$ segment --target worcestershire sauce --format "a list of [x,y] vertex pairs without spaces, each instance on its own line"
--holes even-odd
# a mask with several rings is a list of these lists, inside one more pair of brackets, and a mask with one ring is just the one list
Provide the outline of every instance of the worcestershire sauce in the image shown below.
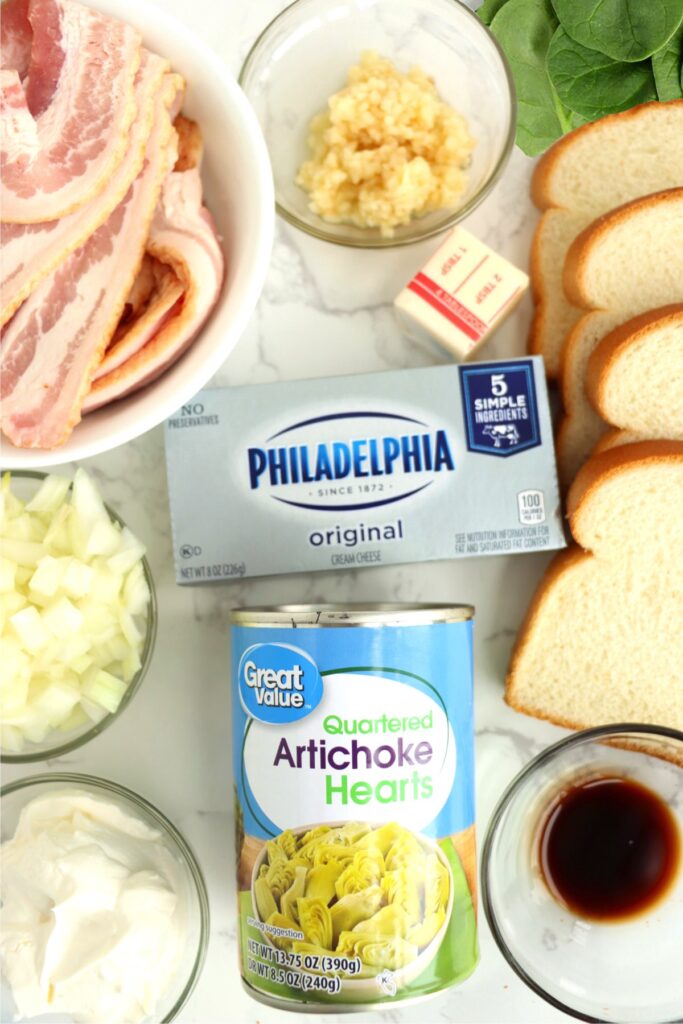
[[668,806],[651,790],[629,779],[616,776],[591,777],[567,787],[551,806],[543,821],[539,846],[541,870],[550,892],[579,917],[607,922],[621,920],[647,910],[665,893],[676,874],[680,856],[680,840],[678,826]]

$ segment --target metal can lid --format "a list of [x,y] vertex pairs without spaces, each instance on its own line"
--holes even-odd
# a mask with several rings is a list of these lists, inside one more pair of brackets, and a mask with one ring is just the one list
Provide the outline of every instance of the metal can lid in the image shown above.
[[395,603],[368,603],[364,604],[300,604],[239,608],[232,611],[230,617],[232,624],[251,627],[295,628],[412,626],[467,621],[474,617],[474,606],[461,604]]

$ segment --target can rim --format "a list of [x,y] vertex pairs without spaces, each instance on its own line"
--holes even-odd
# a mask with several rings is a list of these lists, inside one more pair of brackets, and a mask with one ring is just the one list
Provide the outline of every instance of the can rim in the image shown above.
[[243,626],[286,628],[370,627],[424,625],[467,621],[473,618],[475,610],[473,605],[445,603],[415,603],[370,602],[353,604],[331,603],[309,604],[288,604],[240,608],[230,611],[231,624]]

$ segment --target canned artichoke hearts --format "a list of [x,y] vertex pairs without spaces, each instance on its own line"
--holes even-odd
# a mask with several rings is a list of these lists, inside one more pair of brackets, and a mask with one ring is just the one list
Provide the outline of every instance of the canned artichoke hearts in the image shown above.
[[238,899],[241,969],[247,988],[255,997],[283,1008],[301,1009],[301,1003],[341,1010],[365,1004],[397,1003],[434,994],[467,978],[479,959],[476,923],[472,682],[472,608],[465,606],[395,606],[357,608],[297,606],[236,611],[232,617],[233,729],[236,793]]

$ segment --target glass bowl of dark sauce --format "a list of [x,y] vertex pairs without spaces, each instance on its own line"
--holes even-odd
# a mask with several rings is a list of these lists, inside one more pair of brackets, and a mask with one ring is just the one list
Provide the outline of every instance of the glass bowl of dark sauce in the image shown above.
[[529,986],[552,1005],[581,1020],[619,1024],[661,1024],[683,1020],[683,733],[669,728],[626,724],[581,731],[543,751],[510,784],[492,815],[482,854],[482,894],[485,913],[497,944],[510,965]]

